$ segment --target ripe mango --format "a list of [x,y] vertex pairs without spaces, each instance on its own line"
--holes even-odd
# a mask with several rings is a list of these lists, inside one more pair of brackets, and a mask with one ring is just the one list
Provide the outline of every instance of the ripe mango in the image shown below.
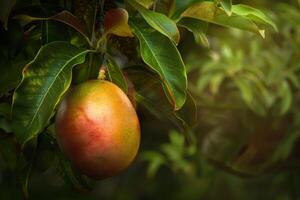
[[119,173],[128,167],[132,162],[137,154],[140,142],[140,127],[138,117],[134,108],[127,96],[118,86],[110,82],[102,80],[90,80],[77,86],[67,93],[59,107],[56,117],[55,127],[58,144],[65,155],[80,172],[94,179],[101,179],[113,176]]

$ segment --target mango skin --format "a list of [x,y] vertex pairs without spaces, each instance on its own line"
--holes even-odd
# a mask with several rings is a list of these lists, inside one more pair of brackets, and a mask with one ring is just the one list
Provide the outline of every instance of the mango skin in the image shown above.
[[119,173],[128,167],[134,159],[138,151],[140,143],[140,127],[138,118],[135,110],[125,93],[117,86],[111,82],[100,80],[92,80],[81,84],[72,89],[64,98],[57,112],[55,125],[57,140],[62,151],[78,170],[82,173],[94,179],[101,179],[113,176]]

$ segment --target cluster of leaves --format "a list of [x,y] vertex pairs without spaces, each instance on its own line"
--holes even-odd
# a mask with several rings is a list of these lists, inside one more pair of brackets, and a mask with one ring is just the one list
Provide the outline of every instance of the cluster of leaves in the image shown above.
[[[298,95],[300,66],[298,61],[300,56],[299,51],[299,24],[294,22],[300,20],[299,8],[286,4],[276,4],[275,12],[285,13],[280,15],[270,14],[278,26],[281,33],[273,33],[265,40],[253,39],[253,35],[247,34],[233,29],[224,36],[228,38],[210,38],[214,42],[209,49],[205,49],[208,55],[199,60],[199,52],[194,50],[188,54],[186,59],[187,71],[191,76],[189,86],[199,111],[198,122],[192,129],[194,133],[199,133],[200,152],[204,156],[217,162],[218,165],[230,172],[244,176],[252,176],[295,165],[295,160],[293,152],[299,139],[299,113],[298,108],[299,100]],[[164,165],[175,166],[180,166],[183,161],[178,160],[174,163],[166,161],[173,156],[163,151],[168,157],[164,158],[160,152],[151,152],[146,154],[146,160],[150,162],[148,170],[152,177],[158,166]],[[182,152],[180,147],[173,152]],[[241,45],[240,41],[247,41]],[[191,162],[186,163],[189,167]],[[186,162],[188,161],[181,157]]]
[[[232,31],[227,35],[237,40],[220,40],[213,45],[208,54],[208,58],[201,61],[197,60],[195,55],[190,54],[187,62],[192,73],[198,72],[200,74],[190,84],[191,89],[197,97],[196,101],[202,113],[200,117],[202,124],[198,126],[203,132],[200,140],[202,153],[208,157],[245,174],[257,175],[271,169],[290,165],[289,160],[299,138],[298,106],[299,102],[298,98],[300,65],[297,61],[299,57],[299,43],[297,33],[299,33],[299,24],[294,24],[294,20],[300,20],[299,8],[286,4],[277,4],[276,11],[286,13],[281,15],[274,15],[274,20],[279,27],[280,33],[274,33],[265,40],[253,40],[253,36],[237,31]],[[248,41],[243,44],[239,41]]]
[[[1,68],[2,76],[0,84],[1,107],[1,123],[1,132],[3,128],[3,137],[16,138],[15,143],[20,154],[24,153],[25,144],[34,144],[35,152],[38,152],[39,138],[44,136],[45,129],[52,124],[55,110],[63,95],[72,84],[77,84],[85,80],[97,78],[100,67],[104,65],[108,73],[108,78],[129,94],[128,83],[121,69],[126,67],[130,70],[132,65],[140,65],[142,70],[151,72],[156,80],[161,86],[172,108],[167,112],[173,112],[177,118],[181,108],[189,101],[189,94],[187,90],[187,78],[186,67],[176,46],[181,42],[179,27],[183,27],[192,32],[197,43],[209,45],[206,35],[209,23],[223,26],[236,28],[257,33],[264,37],[264,32],[267,27],[277,28],[267,16],[257,9],[244,5],[233,5],[229,0],[217,1],[190,0],[186,1],[142,1],[128,0],[123,3],[118,2],[92,1],[77,0],[73,3],[67,0],[48,2],[50,1],[31,1],[27,2],[10,0],[0,0],[1,13],[0,18],[2,23],[1,32],[5,40],[1,41]],[[116,55],[122,55],[114,45],[123,36],[133,41],[138,40],[140,46],[134,46],[138,51],[136,58],[129,58],[131,62],[117,62]],[[136,98],[141,105],[151,109],[153,102],[149,101],[147,96],[143,96],[137,91]],[[31,168],[36,159],[31,157],[29,163],[25,163],[27,171],[23,182],[26,189]],[[75,5],[85,6],[81,11]],[[143,90],[141,84],[134,86]],[[283,93],[288,89],[282,88]],[[163,149],[171,149],[167,147]]]

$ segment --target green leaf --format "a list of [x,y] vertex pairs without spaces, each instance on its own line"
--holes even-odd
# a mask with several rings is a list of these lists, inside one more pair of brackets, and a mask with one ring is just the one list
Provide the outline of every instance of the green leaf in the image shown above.
[[81,20],[71,13],[67,11],[63,11],[61,12],[48,18],[34,17],[26,15],[20,15],[13,17],[18,20],[24,25],[25,25],[31,22],[35,21],[52,20],[60,22],[65,24],[71,27],[77,31],[89,42],[90,42],[88,38],[88,32],[85,25],[84,24]]
[[145,63],[150,67],[156,72],[158,73],[164,84],[165,93],[166,93],[169,99],[174,106],[176,110],[180,109],[184,104],[186,99],[187,81],[187,77],[184,63],[179,52],[176,47],[168,38],[161,34],[148,27],[144,21],[135,19],[137,20],[132,20],[131,25],[134,31],[134,33],[138,38],[140,42],[140,47],[141,55]]
[[220,3],[223,8],[229,17],[232,13],[232,0],[221,0],[221,2]]
[[108,54],[104,55],[106,56],[107,62],[107,66],[109,77],[110,80],[117,85],[126,93],[128,92],[128,86],[124,76],[123,75],[121,70],[117,63],[115,61],[113,57]]
[[212,2],[205,1],[194,4],[182,13],[181,17],[187,17],[194,18],[208,22],[227,27],[231,27],[253,32],[258,33],[263,37],[265,37],[265,30],[268,26],[272,26],[277,31],[276,25],[267,17],[263,13],[256,9],[247,6],[241,5],[232,5],[232,15],[228,16],[224,10],[218,7]]
[[275,23],[261,11],[255,8],[249,6],[247,5],[240,4],[236,5],[233,5],[232,8],[232,12],[237,15],[247,17],[247,18],[252,20],[258,24],[258,25],[262,25],[264,27],[267,23],[267,25],[271,25],[274,29],[274,30],[278,31],[278,29]]
[[66,42],[54,42],[42,47],[32,62],[28,64],[23,72],[23,77],[22,81],[16,90],[13,97],[13,109],[12,114],[13,124],[13,128],[17,138],[22,145],[29,140],[37,135],[45,126],[51,117],[54,109],[58,103],[61,97],[67,90],[71,82],[71,75],[72,67],[76,65],[84,62],[86,54],[91,51],[83,49],[80,49]]
[[3,24],[4,28],[7,29],[7,21],[9,16],[12,9],[16,3],[16,0],[0,0],[0,20]]
[[134,0],[129,0],[129,2],[133,7],[139,11],[139,12],[150,26],[161,33],[169,38],[177,44],[178,44],[180,38],[179,31],[177,27],[175,22],[163,14],[152,11],[145,8],[138,3]]
[[193,33],[196,43],[202,45],[206,47],[209,47],[209,42],[207,37],[206,36],[205,32],[206,32],[208,27],[208,23],[202,21],[197,19],[189,18],[182,18],[178,23],[179,26],[182,26],[186,28]]

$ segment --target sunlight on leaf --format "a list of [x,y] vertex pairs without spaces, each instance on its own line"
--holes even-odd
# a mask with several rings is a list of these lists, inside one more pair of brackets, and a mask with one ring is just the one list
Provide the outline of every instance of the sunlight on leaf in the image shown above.
[[73,66],[84,62],[86,54],[91,51],[83,49],[80,49],[66,42],[54,42],[46,45],[41,48],[33,61],[27,65],[23,72],[23,78],[20,84],[15,91],[13,98],[13,108],[12,112],[13,124],[13,129],[19,142],[23,145],[29,140],[37,135],[45,127],[52,115],[52,113],[59,101],[70,85],[71,81],[71,73]]

